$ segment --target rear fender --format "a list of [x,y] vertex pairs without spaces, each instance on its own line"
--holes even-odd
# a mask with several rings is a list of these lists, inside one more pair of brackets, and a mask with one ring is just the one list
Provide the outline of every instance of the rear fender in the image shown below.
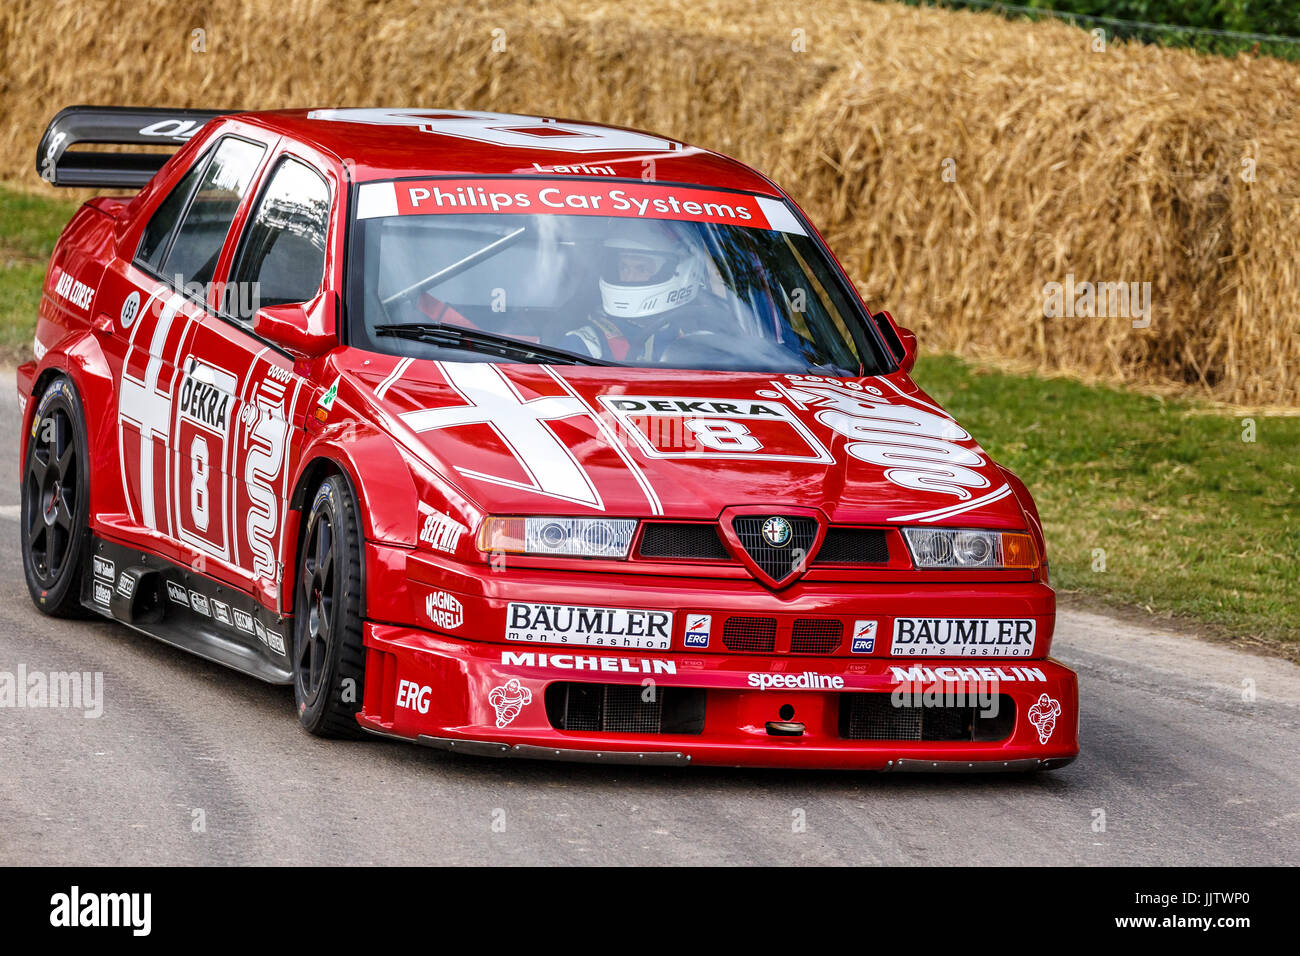
[[68,377],[79,397],[84,411],[91,473],[97,476],[108,476],[108,480],[97,480],[89,483],[90,499],[89,517],[92,530],[98,527],[98,514],[125,512],[126,506],[121,481],[115,480],[120,473],[119,450],[116,433],[117,396],[110,367],[99,343],[93,335],[85,332],[69,332],[49,349],[39,363],[27,363],[19,372],[19,392],[27,386],[19,451],[20,474],[24,465],[28,441],[35,423],[34,418],[41,395],[57,375]]

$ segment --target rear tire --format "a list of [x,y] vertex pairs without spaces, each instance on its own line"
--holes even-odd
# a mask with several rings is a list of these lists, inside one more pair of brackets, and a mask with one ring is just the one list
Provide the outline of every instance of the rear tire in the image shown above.
[[88,446],[83,408],[75,389],[69,379],[59,375],[46,387],[34,416],[28,439],[21,486],[20,535],[25,578],[33,601],[40,612],[55,617],[92,617],[80,603],[89,538]]
[[362,644],[362,619],[361,540],[357,506],[347,482],[337,474],[325,480],[314,494],[302,536],[295,579],[293,660],[295,702],[301,724],[312,734],[328,738],[359,738],[364,735],[355,718],[361,707],[364,684],[364,650]]

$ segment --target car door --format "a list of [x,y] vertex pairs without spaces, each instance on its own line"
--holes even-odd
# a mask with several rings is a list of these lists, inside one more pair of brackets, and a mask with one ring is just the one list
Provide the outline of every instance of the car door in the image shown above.
[[119,463],[126,512],[112,529],[170,560],[206,571],[206,560],[230,561],[230,538],[225,505],[228,489],[219,474],[229,453],[231,426],[230,409],[212,398],[211,389],[232,389],[223,354],[209,355],[203,329],[217,319],[208,307],[213,279],[235,221],[265,163],[271,144],[243,136],[225,135],[217,138],[159,204],[144,228],[135,255],[115,279],[114,303],[119,298],[115,344],[121,351],[117,416]]
[[[292,356],[255,334],[254,321],[258,308],[303,303],[316,299],[325,285],[327,253],[331,232],[331,184],[315,165],[295,155],[283,154],[273,160],[233,248],[221,288],[220,321],[206,323],[198,332],[194,354],[204,357],[202,373],[221,382],[194,386],[213,397],[199,400],[199,409],[220,414],[229,402],[230,431],[222,463],[227,479],[221,504],[230,514],[225,526],[227,552],[220,557],[232,565],[233,579],[270,609],[292,610],[282,598],[281,536],[285,533],[290,480],[306,437],[303,424],[316,391],[298,369]],[[198,500],[200,481],[196,477],[190,484],[190,500]],[[199,437],[199,425],[177,425]],[[187,436],[179,434],[178,450],[185,454]]]

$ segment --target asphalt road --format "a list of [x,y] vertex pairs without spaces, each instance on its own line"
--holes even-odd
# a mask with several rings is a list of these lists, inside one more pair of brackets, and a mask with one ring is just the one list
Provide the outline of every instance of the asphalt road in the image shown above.
[[[1080,676],[1082,757],[1067,769],[1033,776],[947,776],[605,767],[468,758],[382,740],[353,743],[320,741],[303,733],[294,717],[291,692],[226,670],[112,623],[54,621],[35,612],[23,584],[17,518],[16,454],[0,480],[0,670],[103,672],[103,714],[93,720],[74,710],[0,708],[0,864],[735,864],[1282,864],[1300,859],[1300,667],[1080,612],[1062,612],[1054,649]],[[0,374],[0,449],[16,448],[17,414],[12,375]]]

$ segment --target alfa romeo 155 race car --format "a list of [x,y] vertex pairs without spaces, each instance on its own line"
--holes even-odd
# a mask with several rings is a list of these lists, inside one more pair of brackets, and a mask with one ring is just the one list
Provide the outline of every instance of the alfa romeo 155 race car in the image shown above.
[[1027,488],[910,380],[917,340],[884,312],[870,312],[804,213],[768,178],[722,155],[644,132],[541,117],[446,111],[339,109],[245,113],[73,107],[55,116],[38,148],[37,169],[49,183],[130,193],[86,202],[63,233],[49,265],[34,342],[36,360],[20,367],[22,554],[33,602],[48,615],[98,614],[266,681],[291,685],[302,726],[324,737],[376,734],[472,754],[635,762],[908,770],[1047,769],[1077,755],[1077,677],[1049,657],[1055,609],[1041,525]]

